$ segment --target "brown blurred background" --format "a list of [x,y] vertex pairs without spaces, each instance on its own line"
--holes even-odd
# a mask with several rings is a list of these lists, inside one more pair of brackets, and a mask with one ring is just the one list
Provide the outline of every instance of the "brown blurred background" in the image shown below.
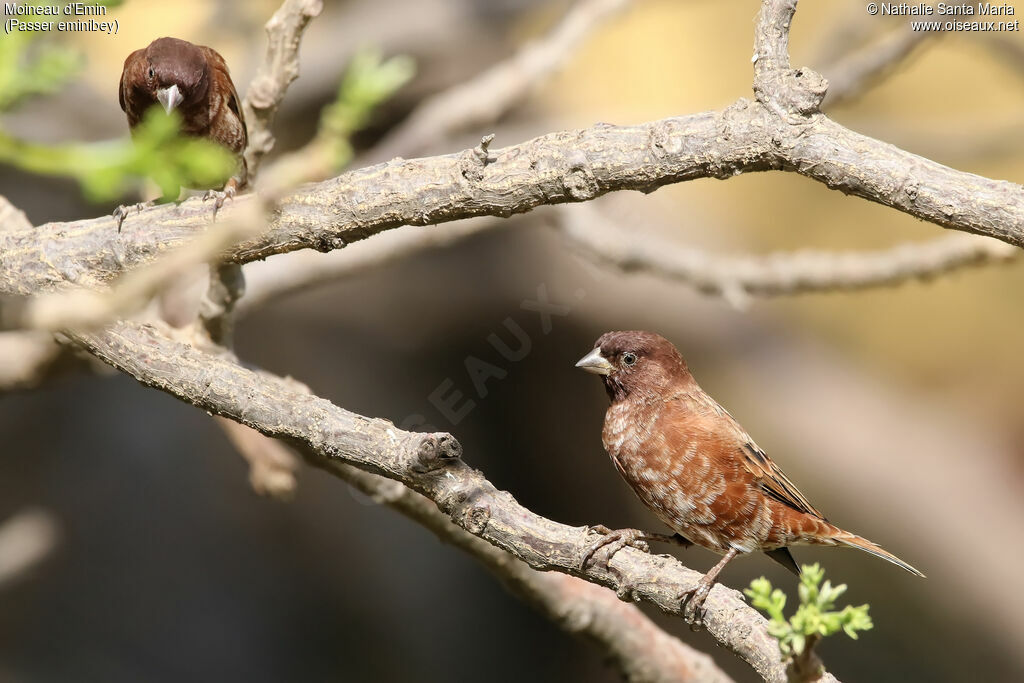
[[[830,519],[882,544],[929,574],[920,581],[866,555],[838,550],[797,549],[797,561],[822,561],[834,581],[850,583],[849,602],[869,602],[876,628],[855,642],[838,635],[820,648],[829,668],[843,681],[1016,681],[1024,677],[1024,595],[1017,584],[1024,568],[1023,264],[957,272],[935,281],[851,294],[821,294],[755,302],[745,313],[658,278],[612,272],[579,260],[551,227],[558,209],[543,208],[456,244],[347,280],[277,301],[243,319],[236,338],[242,360],[301,380],[322,396],[356,412],[453,431],[465,447],[465,459],[534,511],[565,523],[661,528],[617,476],[600,446],[600,427],[606,400],[598,382],[571,367],[606,329],[652,329],[675,341],[704,387],[733,413]],[[206,414],[124,378],[75,372],[35,390],[0,397],[0,521],[32,506],[48,511],[58,528],[54,550],[31,571],[0,586],[0,681],[340,680],[353,681],[604,681],[617,677],[592,647],[570,639],[508,594],[470,559],[318,471],[302,470],[295,502],[284,504],[259,498],[248,488],[245,464]],[[497,148],[556,130],[604,122],[626,124],[721,107],[750,92],[754,2],[639,0],[595,32],[562,71],[495,126],[429,144],[429,152],[459,151],[495,131]],[[468,78],[550,28],[568,4],[525,0],[352,0],[327,3],[303,42],[301,79],[292,86],[276,126],[279,152],[308,141],[352,51],[364,44],[415,57],[419,72],[355,142],[365,150],[428,95]],[[949,35],[931,39],[878,86],[828,112],[845,125],[962,170],[1020,182],[1024,176],[1024,70],[994,38],[1024,49],[1021,34]],[[941,229],[785,172],[686,183],[649,194],[617,194],[593,203],[638,241],[648,234],[719,252],[866,248],[941,236]],[[276,2],[130,2],[113,11],[122,26],[118,36],[80,35],[67,39],[89,56],[86,76],[58,97],[35,99],[2,120],[5,131],[38,141],[98,140],[127,134],[115,92],[124,56],[160,35],[173,35],[218,48],[243,92],[264,51],[262,26]],[[802,4],[793,25],[793,62],[823,69],[850,47],[902,24],[867,16],[860,2]],[[71,182],[38,178],[0,166],[0,190],[35,223],[96,216],[114,207],[85,204]],[[731,564],[722,581],[738,589],[762,573],[793,594],[796,582],[764,558]],[[755,680],[752,671],[677,620],[656,617],[667,629],[712,654],[738,681]],[[446,379],[476,404],[463,421],[451,425],[427,397]],[[509,364],[486,341],[492,332],[509,341],[508,317],[530,334],[531,353]],[[463,364],[471,354],[508,372],[478,396]],[[522,307],[539,293],[571,309],[545,333],[539,315]],[[702,572],[715,556],[693,548],[681,557]]]

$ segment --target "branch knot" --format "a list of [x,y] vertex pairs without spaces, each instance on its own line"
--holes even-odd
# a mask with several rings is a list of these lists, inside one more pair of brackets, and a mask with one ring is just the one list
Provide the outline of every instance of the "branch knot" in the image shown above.
[[754,89],[757,99],[771,111],[788,119],[795,115],[806,117],[818,112],[828,88],[828,81],[822,75],[807,67],[779,70],[767,74],[755,81]]
[[570,196],[577,201],[586,201],[598,196],[598,184],[595,176],[590,167],[590,163],[585,153],[578,149],[571,153],[568,160],[570,164],[569,172],[563,178],[563,186]]
[[461,156],[461,174],[463,178],[472,182],[477,182],[483,178],[483,169],[491,162],[497,159],[488,155],[488,150],[489,146],[496,136],[492,133],[482,137],[477,147],[464,151]]
[[417,461],[420,466],[421,471],[430,471],[441,468],[450,461],[459,459],[462,454],[462,446],[452,435],[444,433],[428,434],[423,436],[417,448]]

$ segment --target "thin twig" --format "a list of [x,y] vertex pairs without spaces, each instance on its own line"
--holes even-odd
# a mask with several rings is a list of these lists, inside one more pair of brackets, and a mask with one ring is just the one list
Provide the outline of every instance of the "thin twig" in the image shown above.
[[280,441],[271,439],[248,427],[232,420],[216,416],[215,421],[223,430],[233,445],[248,463],[250,468],[249,475],[250,485],[256,493],[284,501],[290,501],[294,496],[297,487],[296,472],[298,463],[293,453]]
[[284,255],[263,261],[250,263],[245,266],[247,289],[245,298],[239,302],[238,313],[243,315],[256,309],[273,300],[329,282],[334,282],[379,268],[429,249],[445,247],[472,236],[504,225],[503,221],[491,218],[476,218],[439,225],[427,231],[410,227],[388,232],[328,254],[305,251]]
[[265,26],[268,39],[266,57],[249,87],[243,103],[243,111],[247,123],[249,142],[244,155],[250,177],[256,177],[263,158],[274,146],[275,138],[270,131],[275,115],[288,87],[299,76],[299,63],[298,54],[302,36],[310,21],[322,12],[322,0],[285,0]]
[[367,154],[364,161],[374,162],[386,160],[398,155],[411,156],[421,153],[432,144],[447,140],[455,132],[495,122],[559,69],[596,28],[626,7],[630,0],[577,0],[547,35],[520,48],[514,55],[467,81],[451,88],[421,103],[410,116]]
[[874,251],[838,252],[807,250],[759,255],[719,255],[702,249],[680,246],[645,234],[641,237],[618,230],[602,213],[587,205],[564,207],[561,213],[560,230],[574,248],[592,260],[628,272],[647,273],[684,283],[703,293],[722,296],[739,309],[745,307],[753,295],[765,297],[817,292],[846,291],[897,285],[912,280],[927,280],[958,269],[1012,261],[1024,252],[1003,242],[961,234],[946,235],[923,243],[909,243]]
[[[310,21],[322,11],[322,0],[286,0],[265,25],[268,41],[265,57],[248,89],[243,104],[243,109],[247,122],[248,144],[244,153],[249,181],[257,176],[263,157],[273,149],[275,139],[270,130],[277,111],[289,86],[299,75],[299,50],[304,32]],[[202,326],[215,342],[230,346],[233,327],[233,312],[235,304],[244,292],[244,277],[238,264],[214,263],[210,265],[208,289],[201,303],[199,319]],[[271,193],[276,194],[279,188],[274,188]]]
[[57,519],[49,512],[37,509],[27,509],[4,521],[0,526],[0,588],[24,575],[50,554],[57,544],[59,533]]
[[894,29],[881,38],[845,56],[834,64],[820,69],[828,79],[829,87],[822,105],[823,109],[833,107],[858,95],[892,71],[912,55],[925,41],[941,35],[941,31],[912,31],[910,25],[906,23]]

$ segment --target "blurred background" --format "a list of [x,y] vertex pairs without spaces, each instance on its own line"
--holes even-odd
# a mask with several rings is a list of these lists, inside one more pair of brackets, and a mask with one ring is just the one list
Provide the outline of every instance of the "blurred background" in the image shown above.
[[[870,603],[875,628],[858,641],[836,636],[819,649],[830,670],[845,681],[1015,681],[1024,678],[1024,596],[1017,586],[1024,564],[1023,266],[1019,260],[892,288],[755,300],[745,311],[653,276],[609,271],[577,256],[554,227],[566,211],[594,211],[638,241],[648,235],[717,253],[869,248],[941,237],[941,229],[787,172],[683,183],[649,195],[618,193],[584,206],[544,208],[490,225],[453,244],[285,297],[250,312],[237,328],[236,347],[241,360],[299,380],[344,408],[414,428],[450,430],[463,442],[466,460],[534,511],[561,522],[663,530],[616,475],[599,441],[606,399],[600,383],[572,366],[609,329],[653,329],[675,342],[704,388],[728,408],[829,519],[885,546],[929,575],[921,581],[863,553],[797,548],[798,562],[821,561],[833,581],[849,583],[851,604]],[[79,365],[33,389],[0,394],[0,521],[24,523],[41,548],[31,568],[0,578],[0,681],[344,680],[349,681],[613,681],[618,677],[593,647],[570,638],[503,590],[483,569],[429,533],[319,471],[303,468],[293,503],[264,499],[250,491],[245,463],[208,415],[123,377]],[[593,29],[564,65],[495,123],[442,139],[420,140],[404,156],[461,151],[493,131],[495,148],[595,122],[628,124],[719,108],[750,94],[754,2],[637,0]],[[550,30],[570,4],[524,0],[342,0],[328,2],[303,39],[301,72],[274,125],[280,153],[299,148],[309,140],[353,53],[363,45],[415,59],[416,76],[384,104],[354,140],[356,166],[427,97],[466,80]],[[1019,182],[1024,178],[1024,38],[1008,34],[930,36],[880,82],[828,111],[839,123],[961,170]],[[0,118],[3,132],[37,142],[96,141],[127,136],[116,88],[125,55],[165,34],[212,46],[225,56],[242,93],[264,54],[263,26],[276,2],[134,2],[112,9],[120,33],[55,36],[86,55],[87,69],[56,96],[32,99]],[[866,16],[862,2],[801,4],[792,33],[792,62],[821,70],[906,22]],[[86,203],[75,183],[0,166],[0,190],[36,224],[102,215],[115,205]],[[738,681],[756,680],[752,671],[701,634],[645,608],[666,629],[707,652]],[[792,594],[796,582],[764,557],[732,563],[721,580],[736,589],[763,574]],[[528,333],[531,351],[519,362],[504,361],[487,339],[494,334],[514,345],[509,318]],[[473,404],[455,425],[428,398],[444,382]],[[471,355],[503,369],[482,397],[465,370]],[[706,551],[657,548],[704,572],[717,558]],[[543,297],[564,308],[547,329],[529,303]]]

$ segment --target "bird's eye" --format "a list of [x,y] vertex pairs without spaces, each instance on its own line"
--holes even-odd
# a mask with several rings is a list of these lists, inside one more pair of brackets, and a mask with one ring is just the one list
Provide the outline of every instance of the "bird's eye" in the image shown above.
[[622,360],[625,366],[631,366],[635,364],[637,360],[637,355],[631,352],[626,352],[628,353],[623,354]]
[[153,68],[149,68],[148,73],[149,78],[153,78],[155,75]]

